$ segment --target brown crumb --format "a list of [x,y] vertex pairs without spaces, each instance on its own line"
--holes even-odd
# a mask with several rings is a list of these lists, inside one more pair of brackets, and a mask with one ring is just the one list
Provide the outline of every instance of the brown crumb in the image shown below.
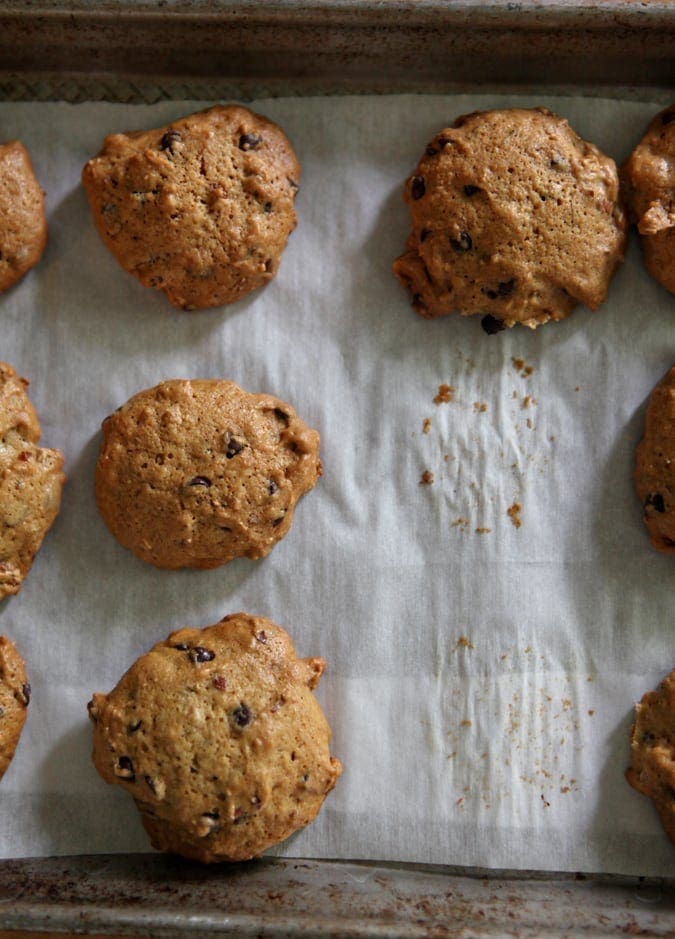
[[531,405],[533,406],[537,404],[537,399],[530,395],[525,395],[523,399],[521,405],[523,409],[527,409]]
[[541,797],[541,799],[545,807],[550,807],[550,802],[548,802],[545,798],[544,794],[542,792]]
[[458,806],[462,804],[464,800],[463,797],[461,797],[456,800],[456,803]]
[[521,358],[512,357],[512,363],[515,369],[519,372],[521,376],[526,378],[530,376],[534,371],[534,367],[528,364]]
[[575,386],[575,392],[579,392],[580,390],[580,386]]
[[473,726],[471,720],[465,719],[460,722],[460,726],[465,727]]
[[570,787],[568,786],[564,786],[560,788],[560,792],[563,794],[565,794],[569,792],[570,791]]
[[475,401],[473,404],[473,408],[476,413],[483,413],[487,411],[487,403]]
[[492,529],[488,527],[479,527],[475,529],[475,533],[478,534],[484,534],[491,533]]
[[423,419],[422,434],[429,434],[431,427],[431,419],[427,417]]
[[462,517],[458,517],[451,523],[451,527],[460,527],[464,531],[469,524],[468,520]]
[[465,636],[461,635],[457,641],[457,645],[468,649],[473,649],[474,647],[473,643]]
[[588,715],[590,716],[594,716],[595,712],[595,710],[593,709],[589,709],[588,711]]
[[444,403],[450,403],[453,399],[455,389],[453,386],[446,384],[441,384],[438,388],[438,394],[433,398],[433,402],[437,405]]
[[421,475],[419,485],[432,485],[434,481],[434,473],[426,469]]
[[522,510],[522,505],[518,502],[514,502],[507,510],[507,514],[515,528],[518,529],[522,526],[522,521],[520,517],[520,513]]

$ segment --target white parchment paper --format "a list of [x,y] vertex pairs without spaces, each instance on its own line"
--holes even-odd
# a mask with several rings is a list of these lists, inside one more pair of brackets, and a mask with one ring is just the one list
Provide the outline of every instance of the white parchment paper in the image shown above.
[[[296,228],[276,279],[262,291],[231,307],[187,315],[119,269],[95,232],[78,176],[109,132],[157,126],[211,102],[173,102],[155,106],[0,104],[1,139],[23,139],[47,194],[50,242],[42,264],[0,299],[0,356],[29,378],[46,445],[63,449],[68,477],[61,513],[19,595],[0,605],[0,631],[15,639],[26,660],[33,689],[29,718],[15,759],[0,786],[0,852],[4,857],[148,850],[149,845],[128,795],[101,782],[91,763],[86,704],[93,691],[108,691],[137,656],[181,625],[205,626],[238,609],[269,616],[291,632],[300,655],[323,655],[329,664],[318,693],[334,730],[333,747],[345,770],[315,823],[280,848],[286,855],[670,875],[675,857],[650,804],[624,782],[632,704],[673,667],[674,561],[650,548],[630,479],[647,395],[675,359],[675,300],[648,277],[634,238],[604,307],[595,314],[580,308],[564,323],[485,336],[478,318],[425,321],[415,315],[390,269],[409,232],[401,186],[430,138],[459,114],[476,108],[547,104],[618,161],[623,160],[660,104],[494,95],[263,100],[251,106],[283,125],[304,166]],[[159,572],[118,546],[96,513],[92,480],[102,419],[134,393],[167,378],[220,377],[285,398],[321,433],[324,477],[299,506],[291,533],[261,562],[241,560],[215,571]],[[432,402],[443,382],[455,388],[452,402]],[[515,501],[522,506],[519,529],[506,513]]]

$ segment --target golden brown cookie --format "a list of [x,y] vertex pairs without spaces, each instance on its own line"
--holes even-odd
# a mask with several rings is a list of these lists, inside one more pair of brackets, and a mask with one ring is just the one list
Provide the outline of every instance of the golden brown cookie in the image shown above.
[[47,532],[58,514],[64,477],[63,470],[63,457],[59,451],[39,447],[40,427],[36,413],[26,394],[27,381],[19,377],[11,366],[0,362],[0,598],[17,593]]
[[548,321],[564,319],[579,302],[595,310],[605,298],[611,276],[622,258],[625,244],[625,217],[618,199],[618,177],[614,161],[580,138],[565,120],[544,109],[477,112],[457,119],[453,127],[442,130],[430,143],[405,187],[405,196],[413,224],[405,253],[394,262],[394,271],[400,282],[411,291],[413,309],[427,319],[455,312],[485,315],[483,326],[490,333],[520,323],[533,328]]
[[27,678],[24,662],[13,643],[6,637],[0,635],[0,780],[5,773],[13,757],[26,719],[31,690]]
[[0,292],[7,290],[41,259],[47,240],[47,227],[44,203],[44,194],[36,178],[28,152],[19,141],[12,141],[0,146]]
[[635,480],[637,495],[644,507],[644,520],[654,547],[665,553],[675,553],[675,366],[673,366],[653,391],[650,397],[646,413],[644,435],[637,449]]
[[621,173],[630,220],[636,224],[640,235],[645,263],[652,276],[672,293],[675,293],[675,103],[658,114],[650,123],[643,138],[623,166]]
[[259,855],[313,820],[341,771],[341,763],[329,755],[330,728],[312,692],[326,664],[321,658],[297,659],[289,634],[268,620],[238,613],[204,629],[181,628],[136,661],[109,695],[95,694],[88,708],[94,724],[93,764],[106,782],[119,784],[133,796],[154,848],[206,862],[245,860]]
[[229,380],[173,380],[139,393],[104,421],[102,446],[96,469],[96,494],[98,506],[111,532],[136,555],[160,568],[214,568],[242,555],[252,559],[264,557],[289,530],[297,500],[314,486],[321,472],[318,433],[304,425],[291,406],[270,395],[248,393]]
[[82,178],[97,229],[106,245],[123,268],[137,277],[143,285],[162,290],[175,307],[192,310],[232,303],[274,278],[287,238],[297,223],[294,206],[301,170],[286,136],[277,125],[245,108],[216,106],[153,130],[107,136],[101,152],[84,166]]
[[652,799],[660,817],[667,835],[675,844],[675,670],[665,678],[656,690],[646,693],[636,707],[636,719],[631,731],[631,765],[625,774],[629,784],[638,791]]

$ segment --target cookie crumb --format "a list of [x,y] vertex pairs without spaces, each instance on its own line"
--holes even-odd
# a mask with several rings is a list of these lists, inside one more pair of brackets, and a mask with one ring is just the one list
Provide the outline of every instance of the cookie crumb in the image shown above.
[[537,399],[529,395],[525,395],[522,401],[521,405],[523,409],[527,409],[531,405],[533,406],[537,404]]
[[487,411],[487,404],[484,402],[479,402],[477,401],[473,403],[473,408],[476,413],[483,413]]
[[468,727],[472,726],[472,721],[467,719],[465,719],[460,722],[460,726],[464,727]]
[[448,403],[454,400],[455,387],[447,384],[440,384],[438,387],[438,394],[433,398],[433,402],[437,405],[444,403]]
[[491,533],[492,529],[488,527],[478,527],[474,530],[476,534],[484,534]]
[[432,485],[434,482],[434,473],[426,469],[421,475],[419,485]]
[[451,527],[460,527],[462,531],[465,531],[469,523],[468,520],[460,516],[451,523]]
[[427,417],[423,419],[422,432],[424,434],[429,434],[431,427],[431,419]]
[[507,514],[515,528],[517,529],[521,527],[522,523],[520,516],[520,512],[522,511],[522,505],[518,502],[514,502],[507,510]]
[[522,358],[512,357],[512,363],[515,369],[520,373],[521,377],[527,378],[533,373],[534,367],[526,363]]
[[474,647],[473,643],[465,636],[461,635],[457,641],[457,645],[468,649],[473,649]]

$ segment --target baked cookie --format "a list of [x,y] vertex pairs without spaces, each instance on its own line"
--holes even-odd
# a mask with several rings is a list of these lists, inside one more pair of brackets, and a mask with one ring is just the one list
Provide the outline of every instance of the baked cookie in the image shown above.
[[637,225],[641,240],[645,262],[650,274],[670,292],[675,294],[675,103],[658,114],[650,123],[643,138],[623,166],[621,173],[630,220]]
[[13,757],[26,719],[31,690],[26,674],[24,662],[13,643],[6,637],[0,635],[0,780],[5,773]]
[[0,598],[17,593],[49,528],[58,514],[64,477],[63,470],[63,457],[59,451],[39,447],[40,427],[36,413],[26,394],[27,381],[19,377],[10,365],[0,362]]
[[314,486],[322,471],[318,455],[319,435],[300,420],[293,408],[271,395],[247,393],[232,382],[221,380],[171,380],[136,395],[103,422],[103,441],[96,469],[96,497],[100,511],[111,532],[138,557],[162,568],[213,568],[242,556],[254,559],[264,557],[289,530],[296,501]]
[[430,143],[405,187],[405,196],[413,224],[405,253],[394,262],[394,271],[400,282],[411,291],[413,309],[428,319],[454,312],[485,315],[484,327],[489,334],[518,323],[531,327],[566,317],[579,302],[595,310],[605,298],[611,276],[624,255],[626,232],[624,213],[618,200],[618,176],[614,162],[571,130],[565,120],[542,108],[479,112],[458,118],[453,127],[442,130]]
[[664,679],[656,690],[646,693],[636,707],[636,719],[631,731],[631,765],[626,773],[627,780],[633,788],[652,799],[660,817],[667,835],[675,844],[675,670]]
[[644,435],[637,449],[635,479],[637,495],[644,507],[644,520],[654,547],[665,553],[675,553],[675,366],[673,366],[653,391],[650,397],[646,413]]
[[321,658],[297,659],[289,634],[268,620],[238,612],[204,629],[181,628],[136,661],[109,695],[95,694],[88,709],[94,723],[93,762],[105,782],[121,784],[134,798],[154,848],[206,862],[246,860],[256,856],[313,820],[341,772],[341,763],[329,754],[330,729],[312,692],[326,664]]
[[99,154],[84,166],[82,180],[99,234],[120,265],[145,285],[163,291],[175,307],[192,310],[232,303],[274,278],[287,238],[297,223],[294,206],[301,170],[284,132],[271,121],[240,106],[216,106],[153,130],[108,136]]
[[44,203],[44,194],[35,176],[28,152],[19,141],[12,141],[0,146],[0,292],[7,290],[40,260],[47,241],[47,227]]

